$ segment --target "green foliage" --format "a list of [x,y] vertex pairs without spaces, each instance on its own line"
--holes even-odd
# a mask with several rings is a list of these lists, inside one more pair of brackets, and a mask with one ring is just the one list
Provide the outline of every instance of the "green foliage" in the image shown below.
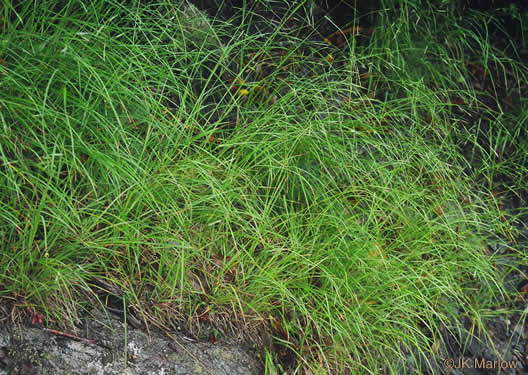
[[[236,327],[257,344],[267,344],[265,359],[268,374],[281,367],[291,372],[272,348],[295,354],[295,369],[320,373],[398,373],[409,355],[434,359],[440,329],[460,326],[459,310],[477,324],[507,296],[501,283],[506,271],[493,266],[502,255],[488,252],[486,243],[516,236],[511,219],[490,195],[496,170],[522,182],[526,177],[525,101],[517,111],[488,112],[490,149],[481,148],[469,121],[453,111],[452,97],[472,103],[466,112],[483,107],[466,64],[478,62],[526,79],[526,68],[499,53],[484,36],[419,2],[406,2],[397,10],[383,10],[368,46],[349,41],[348,47],[335,51],[333,64],[324,58],[322,43],[293,36],[279,28],[264,37],[247,33],[251,12],[240,25],[214,23],[190,6],[178,7],[173,3],[123,5],[119,2],[71,3],[64,6],[4,5],[0,74],[0,197],[0,281],[4,297],[17,295],[47,311],[51,319],[73,321],[96,297],[88,282],[96,275],[122,288],[127,301],[153,319],[168,325],[177,318],[188,321],[192,331],[200,328],[192,323],[205,318],[222,330]],[[483,163],[466,166],[459,145],[468,142]],[[527,257],[512,250],[513,270]],[[371,78],[364,82],[358,71],[367,68]],[[518,146],[514,152],[505,152],[511,142]],[[478,23],[478,14],[466,20]],[[267,69],[260,75],[259,64]]]

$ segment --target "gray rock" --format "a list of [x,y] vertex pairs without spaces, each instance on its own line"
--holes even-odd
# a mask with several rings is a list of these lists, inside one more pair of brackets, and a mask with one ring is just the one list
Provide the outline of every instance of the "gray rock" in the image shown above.
[[207,374],[254,375],[261,373],[260,363],[250,350],[240,345],[203,342],[190,342],[181,338],[167,336],[157,330],[148,332],[127,327],[118,318],[111,316],[103,316],[86,323],[84,333],[78,335],[90,340],[82,341],[58,335],[42,327],[16,326],[8,326],[0,329],[0,374],[41,375],[56,374],[89,375],[114,375],[121,374],[132,375]]

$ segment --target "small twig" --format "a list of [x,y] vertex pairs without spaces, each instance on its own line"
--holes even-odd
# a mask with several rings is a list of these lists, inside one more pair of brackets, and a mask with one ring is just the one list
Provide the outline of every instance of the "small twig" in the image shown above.
[[43,330],[56,335],[59,336],[70,338],[75,340],[84,342],[96,345],[97,341],[95,340],[82,337],[75,335],[75,334],[62,331],[60,331],[53,329],[43,328]]
[[124,311],[123,309],[113,308],[109,306],[106,306],[106,309],[112,313],[119,315],[122,319],[128,323],[134,328],[138,329],[143,327],[143,323],[133,315],[130,313]]
[[118,287],[112,284],[101,278],[93,276],[92,278],[91,276],[91,282],[96,285],[101,289],[110,294],[117,296],[123,296],[124,292]]

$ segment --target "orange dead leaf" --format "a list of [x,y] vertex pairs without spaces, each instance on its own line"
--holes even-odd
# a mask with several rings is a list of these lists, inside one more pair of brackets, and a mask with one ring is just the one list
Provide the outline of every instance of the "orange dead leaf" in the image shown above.
[[428,124],[430,124],[432,121],[432,115],[429,113],[427,113],[425,119]]
[[432,184],[435,185],[439,184],[442,180],[443,179],[442,176],[437,173],[436,172],[433,176],[432,180]]
[[524,285],[519,288],[520,293],[521,291],[521,296],[524,298],[528,292],[528,283],[527,281]]
[[369,254],[369,256],[374,257],[382,258],[386,258],[386,257],[383,252],[382,246],[377,242],[376,242],[373,249]]
[[359,76],[360,79],[364,80],[368,80],[370,77],[370,72],[363,72],[365,73],[361,73]]
[[464,99],[460,98],[455,98],[451,100],[451,104],[456,105],[461,105],[465,104],[465,103]]
[[345,36],[350,34],[355,35],[360,34],[358,33],[364,29],[364,28],[360,26],[355,26],[340,30],[339,30],[333,33],[326,38],[322,39],[327,43],[338,47],[342,47],[344,45],[345,37]]

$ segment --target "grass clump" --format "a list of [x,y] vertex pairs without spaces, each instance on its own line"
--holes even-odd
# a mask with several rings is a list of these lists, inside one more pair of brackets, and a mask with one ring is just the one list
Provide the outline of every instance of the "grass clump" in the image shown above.
[[[123,291],[124,304],[133,307],[141,320],[172,329],[184,322],[198,337],[206,326],[241,336],[266,349],[266,371],[329,373],[396,373],[410,364],[423,369],[433,366],[443,330],[459,328],[464,318],[479,324],[494,304],[504,301],[503,270],[494,266],[500,256],[487,250],[488,239],[512,236],[514,231],[485,186],[479,186],[464,167],[458,145],[466,128],[454,126],[452,96],[480,102],[465,70],[453,62],[465,59],[451,52],[468,40],[448,44],[433,39],[439,25],[422,25],[429,32],[414,40],[412,7],[402,7],[402,19],[384,12],[368,46],[349,40],[346,49],[332,50],[313,35],[295,36],[279,26],[267,34],[250,32],[251,9],[241,20],[216,24],[190,5],[161,4],[126,6],[109,1],[84,5],[71,2],[64,7],[17,8],[4,4],[0,106],[1,207],[0,212],[2,297],[44,309],[51,321],[75,322],[97,297],[92,278],[102,279]],[[495,158],[473,173],[488,176],[499,163]],[[512,166],[526,161],[519,155],[505,163]],[[518,138],[514,127],[509,136]]]

